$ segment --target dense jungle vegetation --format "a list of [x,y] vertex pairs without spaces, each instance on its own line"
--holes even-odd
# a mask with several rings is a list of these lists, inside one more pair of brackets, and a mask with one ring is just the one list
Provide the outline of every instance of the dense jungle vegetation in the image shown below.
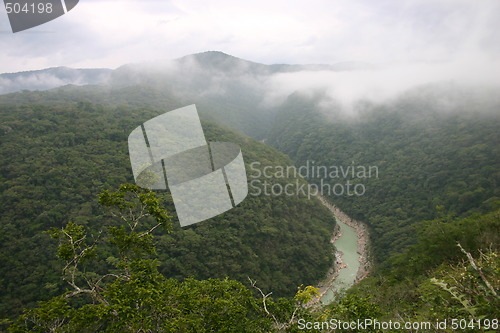
[[[358,119],[347,117],[335,112],[335,107],[322,112],[318,104],[324,100],[321,94],[312,97],[299,94],[292,95],[278,113],[274,128],[266,142],[289,155],[297,166],[305,165],[326,166],[354,166],[356,173],[348,172],[345,176],[323,178],[324,183],[333,184],[363,184],[367,193],[350,195],[331,192],[329,197],[351,216],[369,224],[375,257],[380,266],[390,265],[389,257],[402,252],[415,241],[416,232],[420,227],[419,222],[447,215],[454,216],[466,216],[476,213],[486,213],[498,208],[500,175],[500,140],[498,130],[500,119],[495,105],[472,104],[465,102],[456,110],[441,111],[435,109],[438,99],[446,97],[446,88],[442,94],[435,91],[443,87],[424,87],[386,105],[378,106],[365,106],[366,112],[360,114]],[[357,173],[359,166],[376,166],[378,171],[370,176]],[[319,185],[322,177],[310,177],[310,181]],[[328,197],[327,186],[324,194]]]
[[[107,108],[87,103],[80,104],[52,106],[42,105],[2,106],[0,110],[0,174],[1,248],[0,281],[2,289],[0,307],[3,316],[18,313],[25,306],[61,293],[65,287],[60,281],[61,264],[54,255],[56,244],[44,231],[54,227],[62,228],[70,221],[89,228],[95,234],[103,227],[112,223],[99,207],[96,197],[102,189],[116,189],[120,184],[133,182],[126,140],[130,131],[145,121],[161,113],[153,109],[138,109],[125,107]],[[238,207],[207,221],[182,229],[175,220],[175,210],[168,192],[160,193],[165,206],[174,217],[174,232],[170,234],[158,233],[158,257],[161,263],[159,269],[165,276],[180,279],[190,277],[201,279],[229,277],[247,283],[247,277],[258,280],[260,287],[282,296],[293,295],[298,285],[317,283],[332,264],[332,249],[329,243],[335,220],[318,202],[295,196],[250,196]],[[258,162],[262,165],[286,165],[291,163],[286,156],[265,145],[209,123],[203,123],[207,140],[233,142],[241,146],[246,164]],[[96,263],[98,272],[109,268],[110,254],[103,248],[103,260]]]
[[[280,69],[253,64],[242,64],[240,59],[207,52],[192,75],[184,78],[182,69],[170,79],[151,69],[140,77],[141,66],[125,66],[111,74],[113,82],[110,86],[68,86],[48,91],[26,91],[0,96],[0,308],[1,328],[16,332],[31,331],[81,332],[107,331],[236,332],[303,331],[300,319],[313,322],[369,320],[433,323],[457,317],[467,324],[456,331],[498,332],[500,271],[499,247],[500,223],[500,177],[499,98],[495,90],[441,83],[419,87],[380,104],[360,100],[349,109],[324,91],[294,93],[276,107],[264,107],[258,101],[263,87],[243,80]],[[298,195],[249,195],[239,206],[210,220],[180,229],[168,190],[151,192],[134,186],[126,139],[132,130],[154,116],[196,102],[207,141],[229,141],[241,146],[250,182],[253,178],[250,165],[258,161],[258,167],[303,166],[313,162],[317,166],[335,167],[376,166],[378,173],[370,177],[349,173],[335,177],[307,177],[312,185],[359,184],[365,189],[362,195],[322,193],[350,216],[368,224],[373,266],[370,276],[338,296],[332,304],[310,306],[316,297],[315,285],[333,264],[333,250],[329,241],[336,221],[317,200]],[[137,229],[128,229],[119,207],[148,209],[149,215]],[[262,173],[257,180],[283,184],[306,181],[289,176],[264,179]],[[215,83],[219,83],[223,93],[205,93]],[[329,325],[308,330],[327,332],[333,328]],[[158,222],[165,228],[147,231]],[[372,327],[366,332],[389,331]],[[192,59],[183,60],[189,68]]]

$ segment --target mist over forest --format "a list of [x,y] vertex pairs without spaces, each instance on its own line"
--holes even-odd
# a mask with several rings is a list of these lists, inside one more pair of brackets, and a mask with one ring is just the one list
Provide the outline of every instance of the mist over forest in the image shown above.
[[[403,331],[436,332],[440,331],[489,332],[499,331],[500,307],[500,49],[499,2],[494,0],[310,1],[305,5],[299,2],[169,1],[105,1],[81,1],[69,13],[33,29],[11,34],[8,15],[0,5],[0,44],[0,241],[0,332],[320,332],[343,331],[390,332]],[[130,134],[140,128],[154,164],[147,126],[168,112],[195,104],[205,142],[228,142],[240,147],[247,178],[248,193],[241,203],[209,219],[184,227],[177,214],[173,183],[160,190],[138,186],[131,161]],[[215,165],[211,143],[207,148],[210,172],[223,174],[229,202],[234,203],[228,168]],[[160,165],[166,180],[168,165],[163,158]],[[205,166],[192,163],[183,172]]]
[[[455,266],[464,256],[456,245],[457,241],[487,269],[498,245],[498,188],[500,103],[496,78],[478,75],[476,81],[446,65],[427,65],[419,67],[382,68],[364,63],[342,63],[334,65],[265,65],[212,51],[168,61],[124,65],[114,70],[88,70],[54,69],[1,76],[15,92],[0,96],[2,148],[2,236],[4,245],[2,270],[4,294],[0,307],[5,316],[17,316],[25,306],[32,308],[36,301],[57,297],[66,289],[57,274],[61,264],[53,255],[56,244],[42,233],[49,228],[64,228],[68,220],[81,224],[93,233],[113,223],[93,198],[101,191],[116,189],[120,184],[133,182],[126,146],[127,134],[142,122],[161,113],[190,104],[196,104],[209,138],[241,143],[247,169],[253,163],[276,173],[271,184],[309,184],[307,188],[339,188],[348,184],[363,187],[362,195],[345,192],[320,192],[350,216],[366,224],[369,232],[369,275],[322,311],[343,308],[347,303],[375,310],[370,318],[391,318],[401,312],[401,303],[407,315],[437,320],[461,311],[461,305],[444,293],[438,301],[449,304],[430,314],[428,294],[438,292],[439,285],[428,282],[457,274]],[[247,277],[258,280],[261,287],[291,302],[296,287],[302,284],[314,285],[322,280],[333,263],[334,248],[328,243],[336,222],[314,197],[268,194],[268,188],[259,189],[234,210],[189,228],[178,228],[171,196],[161,194],[169,213],[174,215],[172,234],[157,233],[158,273],[169,281],[184,281],[190,277],[205,279],[229,277],[251,289]],[[365,165],[377,167],[377,177],[361,178],[349,173],[335,178],[314,175],[282,177],[275,172],[292,167],[299,168],[307,165],[344,167]],[[471,295],[468,300],[486,316],[495,315],[497,297],[481,293],[481,282],[471,277],[472,288],[459,284],[453,286]],[[88,263],[94,274],[104,274],[118,256],[110,245],[103,245],[98,258]],[[266,173],[258,172],[261,186],[269,186]],[[71,330],[86,325],[74,316]],[[339,319],[352,318],[350,312],[337,311]],[[114,319],[100,316],[97,328]],[[492,272],[488,277],[497,289],[498,277]],[[302,308],[304,317],[322,315]],[[39,320],[35,312],[29,312],[30,321]],[[39,311],[56,306],[48,302]],[[269,322],[258,327],[276,327]],[[87,309],[72,306],[83,314]],[[30,91],[34,84],[41,89]]]

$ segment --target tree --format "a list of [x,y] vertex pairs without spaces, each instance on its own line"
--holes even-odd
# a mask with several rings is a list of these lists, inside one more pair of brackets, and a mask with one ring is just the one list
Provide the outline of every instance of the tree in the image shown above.
[[[83,226],[70,222],[62,229],[53,228],[48,232],[60,242],[56,255],[66,263],[63,269],[63,279],[69,287],[65,294],[39,304],[37,308],[26,310],[8,330],[12,332],[37,331],[42,332],[93,332],[97,331],[114,332],[205,332],[209,331],[226,332],[251,332],[268,331],[271,327],[271,322],[250,290],[239,282],[226,279],[212,279],[200,281],[190,278],[181,282],[166,278],[157,271],[158,261],[152,257],[155,253],[153,231],[162,226],[169,232],[172,228],[169,216],[155,193],[135,185],[123,184],[116,192],[104,191],[98,196],[100,204],[110,209],[110,213],[123,222],[125,226],[112,226],[95,236],[89,235]],[[101,274],[91,271],[89,265],[97,253],[97,245],[107,241],[113,245],[118,255],[112,262],[116,268],[111,272]]]

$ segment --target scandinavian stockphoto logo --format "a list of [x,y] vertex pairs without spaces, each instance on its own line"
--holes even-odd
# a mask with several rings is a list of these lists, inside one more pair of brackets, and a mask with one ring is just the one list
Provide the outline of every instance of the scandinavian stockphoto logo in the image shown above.
[[246,171],[241,150],[236,144],[225,142],[213,142],[207,143],[195,105],[185,107],[168,112],[147,121],[142,125],[133,130],[129,136],[128,143],[131,164],[136,184],[145,188],[160,190],[167,190],[167,181],[181,226],[185,226],[200,222],[220,214],[231,209],[244,200],[248,193],[248,189]]
[[13,33],[32,28],[48,22],[67,13],[78,4],[79,0],[56,0],[20,1],[4,0],[5,6]]

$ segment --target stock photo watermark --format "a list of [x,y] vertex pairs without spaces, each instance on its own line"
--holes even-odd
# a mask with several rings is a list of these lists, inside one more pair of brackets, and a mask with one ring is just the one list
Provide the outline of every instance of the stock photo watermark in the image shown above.
[[233,208],[245,199],[248,193],[248,188],[245,165],[240,147],[232,142],[207,142],[195,104],[161,114],[147,121],[133,130],[128,137],[129,154],[134,178],[138,186],[154,190],[170,190],[180,224],[183,227],[203,221],[225,212]]
[[[356,165],[354,161],[349,165],[320,165],[313,161],[307,160],[305,164],[299,167],[293,166],[274,166],[268,165],[264,166],[259,162],[254,162],[250,164],[249,186],[249,194],[253,196],[278,196],[282,195],[291,196],[303,196],[309,199],[317,195],[334,196],[361,196],[365,194],[367,189],[363,181],[372,178],[379,179],[379,170],[377,166],[372,166]],[[313,183],[306,183],[304,179],[316,181]]]
[[16,1],[8,0],[4,0],[4,5],[13,33],[23,31],[46,23],[66,14],[78,4],[79,0],[20,0]]

